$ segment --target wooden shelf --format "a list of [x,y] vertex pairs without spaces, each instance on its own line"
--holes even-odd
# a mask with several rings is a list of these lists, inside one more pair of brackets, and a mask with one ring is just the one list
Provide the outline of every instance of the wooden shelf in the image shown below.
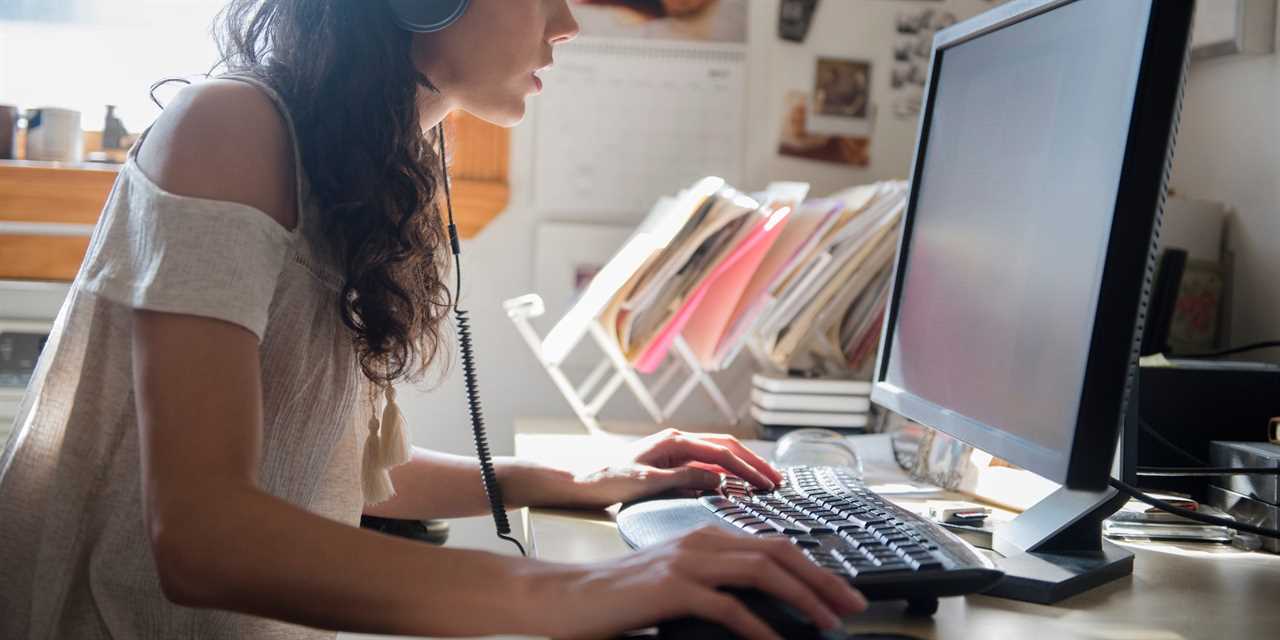
[[[118,174],[120,165],[94,164],[66,164],[7,160],[0,162],[0,223],[46,223],[95,225]],[[506,209],[510,195],[508,180],[509,131],[466,115],[455,115],[447,121],[450,138],[452,185],[456,221],[463,238],[473,237]],[[89,238],[85,236],[16,234],[0,232],[0,279],[19,279],[69,281],[73,279],[87,250]],[[96,134],[87,134],[87,141],[96,139]]]

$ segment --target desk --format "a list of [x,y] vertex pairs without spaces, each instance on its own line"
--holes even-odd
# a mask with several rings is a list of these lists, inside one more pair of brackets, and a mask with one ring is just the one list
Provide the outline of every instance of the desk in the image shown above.
[[[1277,637],[1280,633],[1280,608],[1273,602],[1280,591],[1280,556],[1239,551],[1220,544],[1123,543],[1136,555],[1134,574],[1049,607],[977,595],[942,599],[938,613],[929,619],[905,618],[899,602],[875,603],[867,612],[848,621],[847,629],[852,632],[897,632],[924,639],[1003,638],[1130,640],[1173,640]],[[531,508],[525,517],[525,535],[534,556],[551,561],[584,562],[614,558],[629,552],[613,522],[614,512],[581,512]],[[516,420],[516,455],[575,469],[598,463],[611,450],[635,438],[639,427],[628,425],[618,434],[589,437],[577,422],[566,420]],[[890,471],[882,462],[888,454],[872,451],[872,443],[885,444],[882,436],[854,437],[864,460],[868,484],[891,481]],[[920,509],[923,499],[894,498],[903,507]],[[750,447],[767,455],[772,443],[748,441]]]

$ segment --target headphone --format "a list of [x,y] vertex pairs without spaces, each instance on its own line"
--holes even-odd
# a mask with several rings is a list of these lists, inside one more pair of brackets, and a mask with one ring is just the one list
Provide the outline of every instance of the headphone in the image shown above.
[[[461,355],[468,406],[483,483],[493,516],[498,537],[513,543],[523,556],[527,554],[520,542],[512,536],[502,491],[489,450],[480,401],[470,325],[467,312],[458,308],[458,301],[462,288],[460,255],[461,247],[458,232],[454,220],[447,162],[447,152],[443,122],[435,126],[441,173],[448,215],[448,233],[455,264],[456,285],[453,306]],[[399,28],[416,33],[431,33],[440,31],[454,24],[467,10],[471,0],[386,0]]]
[[464,14],[470,4],[470,0],[387,0],[397,25],[408,31],[419,33],[430,33],[440,31],[450,26]]

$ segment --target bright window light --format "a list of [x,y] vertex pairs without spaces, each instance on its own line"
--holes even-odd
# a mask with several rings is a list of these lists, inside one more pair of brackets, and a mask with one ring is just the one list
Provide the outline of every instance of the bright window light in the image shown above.
[[140,132],[158,116],[160,110],[150,101],[149,89],[153,82],[170,77],[193,78],[208,71],[217,59],[217,50],[209,31],[214,18],[227,0],[0,0],[0,104],[12,104],[24,110],[40,107],[62,107],[81,111],[84,130],[102,130],[106,105],[113,104],[131,133]]

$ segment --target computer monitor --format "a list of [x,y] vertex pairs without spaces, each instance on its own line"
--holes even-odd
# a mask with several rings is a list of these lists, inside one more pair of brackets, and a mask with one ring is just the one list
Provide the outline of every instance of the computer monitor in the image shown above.
[[1131,571],[1133,556],[1101,541],[1100,522],[1124,502],[1107,484],[1137,358],[1153,269],[1154,241],[1165,196],[1194,6],[1191,0],[1018,0],[939,32],[935,37],[894,284],[876,368],[872,399],[880,405],[1063,485],[1063,489],[1019,517],[994,542],[1008,558],[1006,596],[1049,602]]

